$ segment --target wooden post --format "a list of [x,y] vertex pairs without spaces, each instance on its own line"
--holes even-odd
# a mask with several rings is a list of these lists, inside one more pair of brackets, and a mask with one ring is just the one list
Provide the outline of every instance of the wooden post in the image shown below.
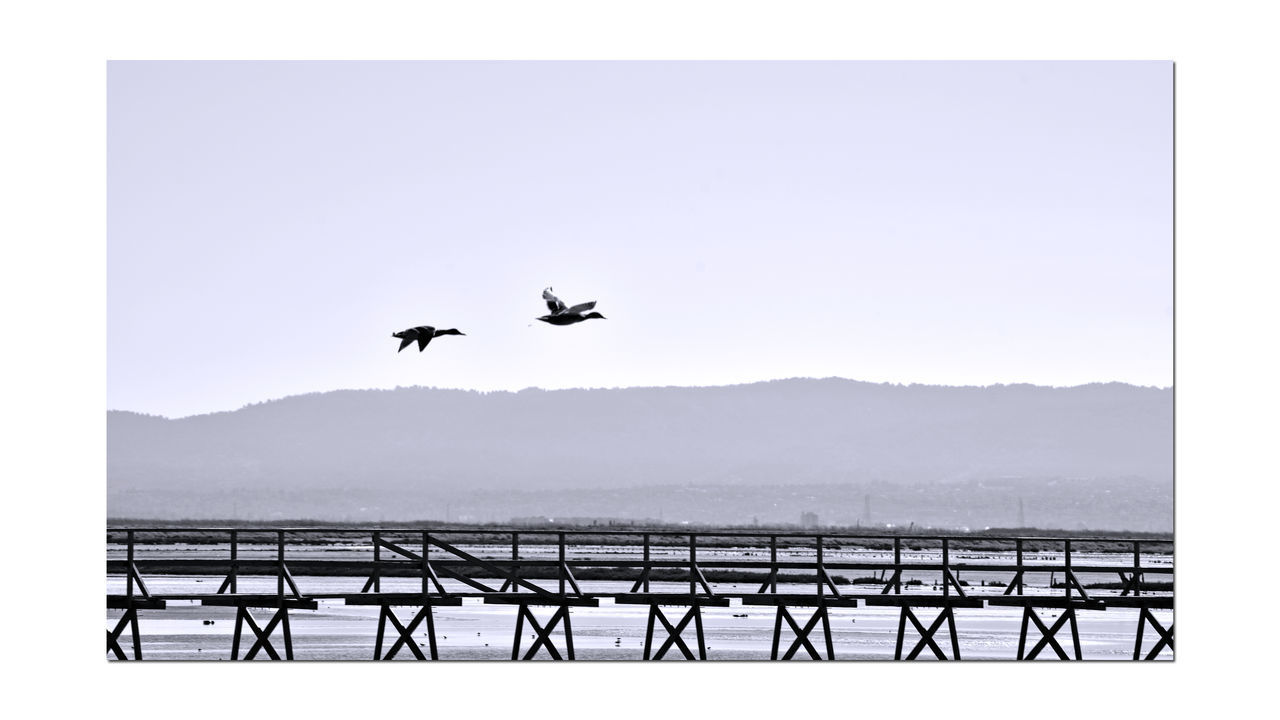
[[1141,584],[1142,580],[1140,554],[1140,542],[1136,540],[1133,542],[1134,556],[1134,593],[1135,597],[1141,595]]
[[943,570],[942,575],[943,597],[949,597],[949,592],[950,584],[948,575],[949,573],[949,544],[947,538],[942,538],[942,560]]
[[127,585],[127,597],[132,599],[133,595],[133,587],[134,583],[133,579],[134,555],[134,531],[131,530],[127,532],[127,565],[126,569]]
[[[428,593],[428,580],[430,573],[426,564],[426,548],[431,547],[426,534],[426,530],[422,530],[422,601],[426,602],[426,593]],[[431,612],[430,607],[426,611]]]
[[[650,583],[649,579],[650,569],[650,535],[646,532],[643,536],[643,552],[644,568],[642,572],[644,580],[643,587],[645,593],[650,593]],[[653,619],[650,615],[649,622],[649,635],[652,636],[652,627]]]
[[[901,574],[902,570],[901,563],[901,537],[894,537],[894,567],[895,571],[894,580],[894,594],[901,594]],[[900,655],[902,639],[901,637],[902,633],[900,628],[898,645]]]
[[689,576],[690,596],[696,595],[696,580],[695,576],[696,570],[696,535],[690,532],[689,539],[690,562],[689,571]]
[[820,598],[824,596],[824,589],[823,574],[824,570],[823,557],[823,542],[821,534],[816,536],[816,574],[817,590],[817,594]]
[[[1023,575],[1024,571],[1023,564],[1023,540],[1020,538],[1016,540],[1016,562],[1017,566],[1016,579],[1016,591],[1019,596],[1023,595]],[[1025,617],[1024,619],[1024,627],[1025,625]]]
[[560,532],[558,536],[559,540],[559,556],[560,566],[558,571],[559,585],[559,594],[564,597],[566,585],[565,571],[566,569],[566,550],[565,546],[566,536],[565,532]]
[[1072,593],[1071,587],[1074,575],[1071,570],[1071,540],[1064,540],[1064,583],[1065,597],[1070,600]]
[[381,545],[381,533],[377,531],[373,532],[374,552],[373,587],[374,593],[380,593]]
[[279,599],[279,607],[284,608],[285,566],[285,543],[283,530],[277,530],[278,552],[278,563],[277,592]]
[[771,562],[770,572],[771,582],[771,592],[777,594],[777,574],[778,570],[777,561],[777,535],[770,536]]
[[234,595],[237,591],[238,561],[238,532],[232,529],[230,540],[231,544],[230,553],[230,559],[231,563],[230,568],[231,573],[230,576],[229,590]]

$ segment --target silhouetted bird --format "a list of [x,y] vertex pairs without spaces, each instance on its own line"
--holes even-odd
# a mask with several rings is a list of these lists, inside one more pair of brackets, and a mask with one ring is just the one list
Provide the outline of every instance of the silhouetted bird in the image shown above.
[[596,300],[566,308],[564,303],[551,292],[552,288],[548,287],[543,292],[542,296],[552,313],[535,319],[555,325],[567,325],[577,323],[589,319],[607,319],[598,312],[585,313],[596,305]]
[[397,352],[400,352],[415,341],[418,343],[420,352],[426,348],[432,338],[444,335],[466,335],[456,329],[448,329],[438,330],[430,326],[418,326],[391,334],[393,338],[401,339],[401,343]]

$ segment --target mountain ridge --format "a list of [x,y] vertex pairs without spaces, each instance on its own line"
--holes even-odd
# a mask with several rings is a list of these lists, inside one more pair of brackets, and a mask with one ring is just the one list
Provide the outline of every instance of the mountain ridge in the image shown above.
[[[1107,516],[1106,502],[1092,500],[1109,489],[1142,487],[1171,504],[1173,390],[1105,382],[1067,388],[1012,384],[994,386],[895,385],[837,378],[777,380],[719,387],[474,391],[410,386],[387,390],[335,390],[256,403],[235,410],[173,419],[124,411],[108,411],[108,508],[112,515],[143,513],[169,518],[178,506],[212,513],[230,502],[286,515],[306,511],[319,517],[351,517],[354,506],[409,513],[439,512],[452,500],[485,494],[493,511],[514,513],[537,504],[544,514],[570,514],[579,494],[594,514],[628,516],[647,495],[675,485],[756,488],[735,493],[718,490],[686,508],[708,521],[736,521],[776,511],[768,493],[758,489],[787,487],[833,487],[830,503],[852,503],[847,488],[973,482],[984,478],[1075,479],[1079,497],[1063,497],[1091,524],[1090,503],[1101,502],[1094,526],[1121,524]],[[504,494],[527,499],[512,508],[499,502]],[[979,523],[983,516],[979,506],[967,515]],[[1129,522],[1140,528],[1164,523]],[[859,507],[839,511],[856,517]]]

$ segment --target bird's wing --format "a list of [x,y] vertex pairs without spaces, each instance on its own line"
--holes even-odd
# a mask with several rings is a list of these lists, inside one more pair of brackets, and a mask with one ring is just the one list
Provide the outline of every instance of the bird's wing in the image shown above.
[[414,342],[414,338],[404,338],[401,343],[397,352],[401,351]]
[[565,311],[566,307],[562,301],[550,292],[550,288],[543,290],[542,296],[552,313],[559,313]]
[[417,340],[420,352],[424,350],[434,336],[432,332],[425,332],[420,334]]
[[579,314],[593,309],[596,304],[596,301],[592,301],[569,307],[566,312]]

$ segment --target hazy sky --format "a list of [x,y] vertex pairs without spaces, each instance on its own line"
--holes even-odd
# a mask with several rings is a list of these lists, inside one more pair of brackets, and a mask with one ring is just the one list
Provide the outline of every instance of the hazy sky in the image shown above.
[[[726,384],[799,375],[942,384],[1125,382],[1172,385],[1172,64],[1163,62],[1069,63],[180,63],[110,63],[108,71],[108,407],[180,416],[311,391],[408,385],[487,389]],[[606,318],[561,328],[536,322],[548,284],[569,304],[595,299]],[[397,354],[392,332],[423,323],[467,332]]]

